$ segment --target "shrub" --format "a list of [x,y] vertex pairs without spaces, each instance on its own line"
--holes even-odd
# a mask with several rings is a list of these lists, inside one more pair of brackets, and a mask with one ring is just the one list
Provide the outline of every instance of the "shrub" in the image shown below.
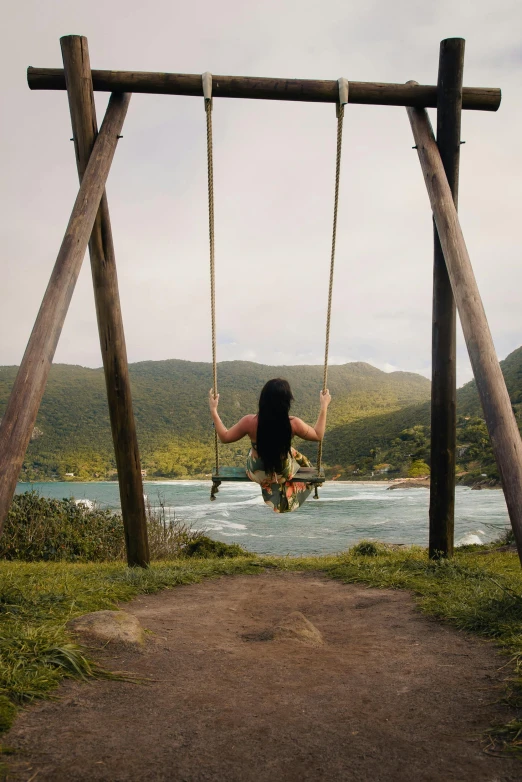
[[[90,508],[72,499],[49,499],[42,497],[34,491],[14,496],[0,543],[0,559],[31,561],[49,561],[84,562],[125,560],[124,528],[121,514],[98,508]],[[155,506],[147,502],[146,509],[150,554],[152,560],[177,558],[184,555],[187,546],[193,541],[203,539],[200,532],[194,532],[188,524],[175,518],[174,514],[169,512],[161,498]],[[239,554],[213,553],[199,556],[238,556]]]
[[501,546],[513,545],[517,543],[516,542],[514,533],[513,528],[509,527],[504,530],[494,542],[496,545]]
[[238,544],[227,544],[223,542],[214,540],[204,535],[200,535],[196,537],[184,547],[184,555],[188,557],[215,558],[229,558],[249,556],[249,553]]
[[158,495],[157,504],[152,505],[147,497],[146,508],[149,549],[151,561],[174,559],[185,555],[187,547],[193,542],[201,538],[201,531],[195,532],[189,524],[176,518],[175,511],[167,508],[161,495]]
[[92,509],[76,503],[73,499],[49,499],[41,497],[35,490],[15,496],[5,523],[4,533],[0,539],[0,558],[11,560],[38,561],[97,561],[121,559],[124,554],[124,537],[121,517],[108,510]]
[[418,477],[425,476],[430,474],[430,469],[428,465],[424,461],[420,460],[415,460],[417,461],[413,461],[408,471],[408,477]]
[[352,554],[364,556],[375,556],[382,552],[382,547],[375,543],[371,541],[365,541],[363,540],[350,549],[350,553]]

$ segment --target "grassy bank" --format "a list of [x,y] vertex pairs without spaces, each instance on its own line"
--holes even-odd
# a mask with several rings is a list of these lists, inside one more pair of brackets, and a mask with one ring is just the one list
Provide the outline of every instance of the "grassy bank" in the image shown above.
[[[413,592],[422,611],[456,627],[495,640],[512,660],[513,673],[506,695],[512,705],[522,706],[522,575],[516,554],[508,552],[484,553],[483,549],[459,552],[452,562],[429,562],[425,550],[414,548],[393,550],[369,543],[337,556],[310,558],[258,558],[241,556],[227,559],[197,558],[154,563],[148,570],[129,569],[119,562],[79,564],[56,562],[0,562],[0,613],[2,624],[0,643],[0,730],[9,727],[17,706],[49,694],[64,677],[88,677],[101,674],[67,635],[65,625],[70,618],[89,611],[110,608],[135,596],[223,575],[254,574],[267,567],[282,570],[314,570],[347,583],[359,581],[377,587],[405,588]],[[522,754],[522,719],[500,728],[494,738],[496,746]]]

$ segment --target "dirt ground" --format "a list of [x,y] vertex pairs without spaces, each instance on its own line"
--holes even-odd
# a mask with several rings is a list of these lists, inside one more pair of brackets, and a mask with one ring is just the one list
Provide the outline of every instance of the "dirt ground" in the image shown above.
[[[407,592],[344,585],[315,574],[268,573],[257,576],[227,577],[139,598],[122,607],[137,616],[150,633],[145,653],[107,648],[96,656],[114,670],[127,670],[150,680],[145,684],[105,681],[64,683],[57,700],[44,702],[25,710],[3,743],[21,750],[10,761],[8,779],[40,782],[119,781],[240,782],[300,782],[304,780],[374,782],[436,781],[513,782],[522,778],[522,762],[488,756],[481,750],[480,736],[493,721],[510,718],[510,713],[494,703],[501,692],[504,660],[491,644],[455,631],[421,615]],[[270,628],[292,611],[300,611],[323,633],[324,646],[309,647],[292,640],[267,640]]]

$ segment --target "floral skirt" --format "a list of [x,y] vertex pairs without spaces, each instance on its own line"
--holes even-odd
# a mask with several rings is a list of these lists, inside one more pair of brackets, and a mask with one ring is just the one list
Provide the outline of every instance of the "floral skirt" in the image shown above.
[[312,484],[301,482],[291,482],[290,479],[296,474],[300,467],[308,467],[312,465],[307,458],[292,447],[284,464],[282,473],[268,476],[264,471],[263,461],[258,456],[254,456],[251,448],[249,452],[246,464],[246,473],[251,480],[260,484],[264,501],[274,512],[279,513],[291,512],[297,510],[309,496],[312,490]]

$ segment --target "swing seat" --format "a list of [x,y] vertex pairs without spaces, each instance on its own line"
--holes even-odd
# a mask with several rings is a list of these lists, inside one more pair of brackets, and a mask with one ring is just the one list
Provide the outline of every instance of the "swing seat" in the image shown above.
[[[251,482],[244,467],[236,467],[220,466],[218,470],[213,467],[212,474],[212,478],[213,482]],[[290,482],[300,482],[311,483],[315,485],[322,485],[325,481],[324,470],[318,470],[313,467],[301,467]]]

